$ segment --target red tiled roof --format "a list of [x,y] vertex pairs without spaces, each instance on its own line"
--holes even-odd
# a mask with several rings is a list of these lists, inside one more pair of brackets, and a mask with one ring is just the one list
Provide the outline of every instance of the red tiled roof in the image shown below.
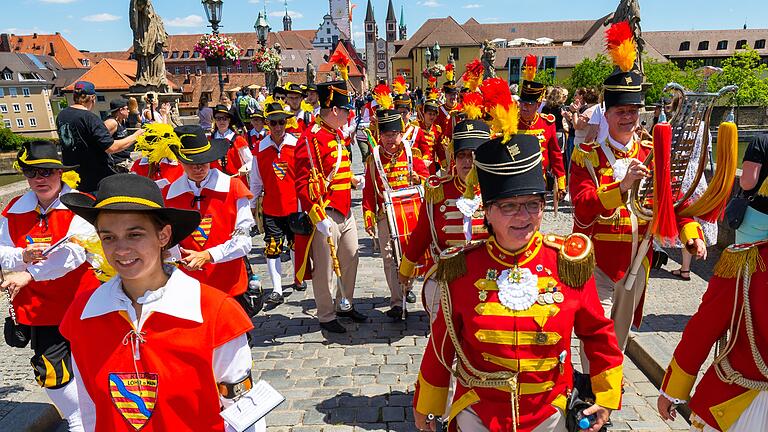
[[54,57],[64,69],[83,68],[84,64],[80,60],[87,60],[88,56],[78,50],[60,34],[56,33],[51,35],[36,34],[30,35],[9,35],[9,42],[11,52],[41,55],[48,55]]
[[[94,84],[97,91],[126,91],[135,83],[136,75],[136,62],[133,60],[126,60],[104,59],[94,66],[79,78],[77,81],[88,81]],[[169,85],[175,90],[181,89],[178,85],[168,79]],[[74,82],[62,90],[66,92],[73,91],[74,87]]]
[[[362,77],[363,74],[353,60],[351,61],[348,67],[349,75],[351,77]],[[333,69],[333,65],[329,63],[323,63],[318,66],[317,71],[319,73],[330,73]],[[331,56],[335,55],[337,51],[340,52],[345,56],[351,60],[351,57],[348,51],[343,44],[339,43],[334,51]]]

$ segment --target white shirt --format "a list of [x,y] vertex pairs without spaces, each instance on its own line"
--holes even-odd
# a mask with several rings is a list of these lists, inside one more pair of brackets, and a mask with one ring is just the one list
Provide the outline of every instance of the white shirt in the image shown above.
[[604,104],[600,104],[595,108],[593,113],[588,123],[591,125],[598,125],[598,131],[597,142],[603,142],[607,138],[608,134],[608,126],[607,121],[604,114],[606,110]]
[[257,204],[257,200],[261,195],[264,190],[263,181],[261,177],[257,159],[258,154],[270,147],[275,147],[280,152],[283,146],[290,146],[295,147],[298,141],[296,137],[291,134],[286,133],[283,139],[283,143],[278,146],[272,139],[271,135],[266,136],[259,144],[257,156],[253,158],[251,171],[249,176],[250,182],[250,189],[254,197],[251,201],[251,207],[256,208]]
[[[84,248],[72,242],[66,242],[53,251],[48,255],[47,260],[36,263],[24,263],[23,258],[24,247],[17,247],[11,238],[8,225],[8,219],[0,216],[0,264],[3,270],[16,272],[27,271],[35,281],[43,281],[57,279],[78,268],[87,260],[87,254]],[[39,202],[34,192],[30,191],[20,197],[7,212],[11,214],[21,214],[34,211],[39,206]],[[79,216],[75,216],[70,223],[66,236],[76,235],[86,237],[95,236],[95,228]],[[45,214],[55,209],[69,210],[57,199],[46,209],[40,209],[40,214]],[[59,196],[73,191],[69,186],[63,185]]]
[[[132,303],[123,290],[121,278],[116,276],[95,290],[89,299],[81,315],[80,320],[99,316],[114,312],[124,312],[129,316],[136,331],[140,333],[143,325],[151,314],[156,312],[199,323],[203,322],[201,307],[201,291],[200,282],[171,266],[167,266],[170,277],[165,286],[153,291],[148,291],[136,301],[142,305],[141,316],[137,317]],[[236,383],[243,379],[251,370],[252,363],[251,352],[247,342],[247,336],[243,334],[213,350],[213,373],[216,382]],[[82,379],[77,379],[78,398],[83,424],[86,431],[95,431],[96,415],[94,403],[88,394]],[[247,431],[265,431],[265,420],[263,419]],[[220,403],[225,408],[233,404],[232,400],[220,397]],[[80,374],[73,356],[72,361],[75,377]],[[141,344],[138,344],[137,355],[141,356]],[[227,425],[226,431],[235,430]]]
[[[251,228],[255,223],[250,208],[250,200],[246,198],[241,198],[236,201],[237,209],[235,228],[236,234],[222,244],[207,249],[215,263],[230,261],[244,257],[251,250],[252,242],[249,234]],[[188,192],[196,197],[200,196],[204,189],[225,193],[229,192],[231,178],[217,169],[211,169],[208,175],[201,183],[200,188],[184,174],[169,187],[166,199],[171,199]],[[178,260],[178,247],[174,247],[171,252]]]

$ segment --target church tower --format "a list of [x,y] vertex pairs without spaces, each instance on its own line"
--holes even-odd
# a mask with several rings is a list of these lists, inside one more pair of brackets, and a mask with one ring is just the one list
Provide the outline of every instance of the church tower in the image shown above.
[[397,40],[397,21],[396,19],[393,5],[392,0],[389,0],[387,15],[385,23],[386,23],[386,41],[391,43]]
[[284,31],[291,31],[292,29],[292,19],[289,15],[288,11],[287,0],[285,0],[285,15],[283,18],[283,27]]
[[399,26],[399,39],[402,40],[407,40],[407,27],[405,23],[404,11],[404,7],[405,6],[401,5],[400,25]]
[[329,0],[329,13],[334,23],[341,33],[340,38],[351,41],[352,39],[352,9],[351,0]]
[[371,1],[372,0],[368,0],[366,15],[364,22],[365,34],[365,42],[366,64],[367,76],[370,83],[375,86],[377,81],[376,76],[377,65],[376,64],[377,57],[376,50],[376,45],[378,37],[378,30]]

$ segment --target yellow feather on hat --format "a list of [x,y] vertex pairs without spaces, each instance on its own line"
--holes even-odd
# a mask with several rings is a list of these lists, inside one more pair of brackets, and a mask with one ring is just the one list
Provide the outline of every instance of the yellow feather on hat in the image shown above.
[[606,48],[614,63],[624,72],[629,72],[634,66],[637,56],[637,47],[633,32],[627,20],[612,24],[606,31]]
[[135,147],[135,151],[140,151],[147,158],[150,163],[160,163],[165,158],[172,160],[177,160],[172,148],[181,148],[181,143],[178,137],[175,133],[172,125],[161,123],[152,123],[143,126],[145,133],[138,137]]

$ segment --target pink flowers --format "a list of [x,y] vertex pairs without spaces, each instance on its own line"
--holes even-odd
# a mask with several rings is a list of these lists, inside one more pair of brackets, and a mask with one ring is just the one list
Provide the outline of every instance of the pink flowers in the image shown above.
[[234,61],[238,61],[243,52],[234,39],[221,35],[214,35],[204,34],[194,47],[194,51],[200,53],[202,57],[207,59],[212,58],[220,58]]

